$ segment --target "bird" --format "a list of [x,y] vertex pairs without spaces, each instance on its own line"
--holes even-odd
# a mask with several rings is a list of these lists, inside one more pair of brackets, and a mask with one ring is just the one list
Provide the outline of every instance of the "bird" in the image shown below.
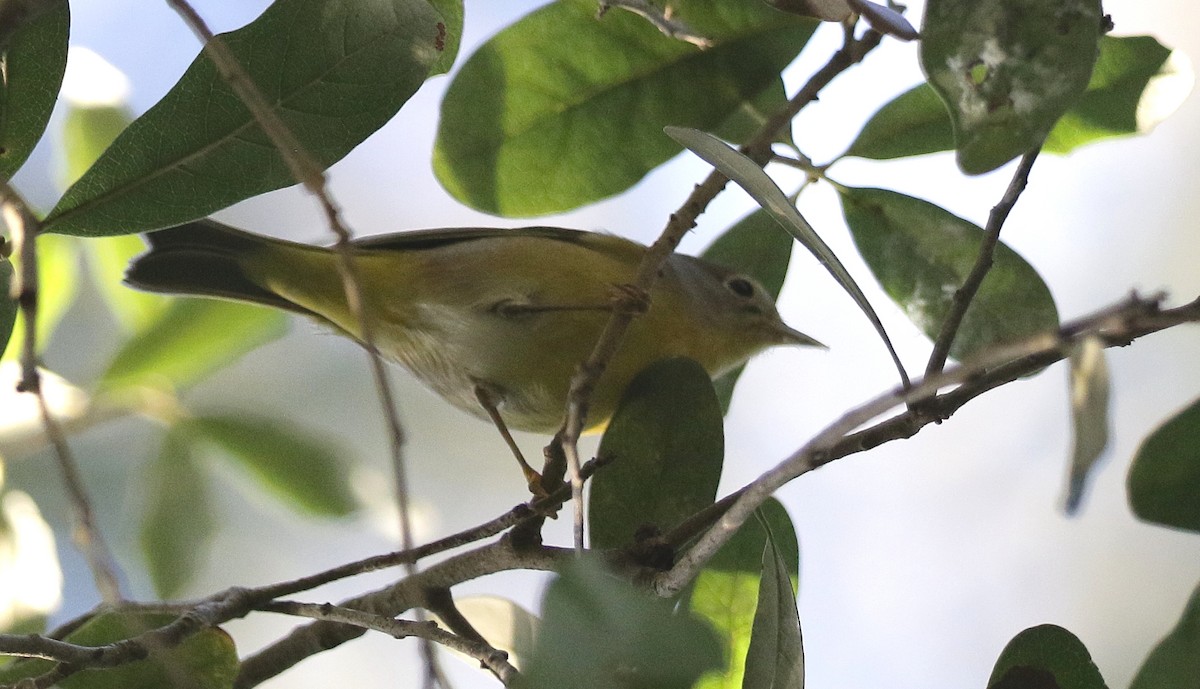
[[[553,227],[456,228],[407,231],[355,239],[350,246],[374,346],[384,357],[399,364],[452,405],[495,424],[516,455],[531,489],[540,478],[522,457],[508,429],[552,434],[562,422],[571,376],[590,353],[616,304],[639,301],[630,286],[647,247],[612,234]],[[823,346],[820,342],[784,323],[770,294],[754,278],[696,257],[673,252],[664,263],[619,348],[596,384],[589,408],[588,431],[603,430],[630,381],[648,365],[671,357],[691,357],[714,379],[762,350],[783,345]],[[133,259],[124,277],[128,286],[155,293],[212,297],[266,305],[305,315],[361,343],[364,329],[347,302],[337,250],[253,234],[207,218],[145,234],[149,250]]]

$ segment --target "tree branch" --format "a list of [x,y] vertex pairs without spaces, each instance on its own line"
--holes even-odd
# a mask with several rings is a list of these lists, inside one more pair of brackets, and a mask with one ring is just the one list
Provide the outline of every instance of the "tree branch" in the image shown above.
[[[1176,309],[1159,310],[1160,295],[1145,299],[1133,294],[1124,302],[1061,327],[1057,332],[1047,333],[1010,345],[1001,345],[959,366],[917,382],[909,389],[898,388],[852,409],[779,464],[742,489],[723,514],[676,563],[671,570],[657,576],[652,586],[661,597],[677,594],[764,501],[787,482],[837,459],[896,439],[910,437],[926,425],[944,420],[971,400],[989,390],[1035,372],[1066,357],[1075,341],[1097,335],[1107,347],[1123,346],[1138,337],[1184,323],[1200,322],[1200,298]],[[907,411],[864,431],[853,431],[900,405],[910,405]],[[938,391],[949,386],[955,388],[941,396]]]
[[74,513],[73,539],[87,560],[97,588],[103,599],[112,602],[122,599],[117,566],[100,533],[89,496],[65,436],[49,409],[42,386],[38,368],[37,343],[38,292],[39,284],[37,245],[36,238],[41,226],[23,198],[5,181],[0,187],[0,210],[11,233],[15,252],[19,259],[16,263],[11,292],[22,315],[24,326],[21,360],[22,374],[17,390],[35,395],[45,435],[52,445]]
[[1040,151],[1040,147],[1027,152],[1022,158],[1001,200],[992,208],[976,262],[961,286],[955,292],[951,306],[932,349],[925,373],[927,377],[939,373],[944,367],[957,332],[968,309],[993,264],[993,258],[1003,224],[1026,186],[1031,169]]
[[304,617],[326,622],[353,626],[368,630],[378,631],[398,639],[414,636],[439,644],[475,659],[491,671],[505,686],[509,686],[518,674],[517,669],[508,662],[508,654],[483,642],[465,638],[442,629],[433,621],[409,621],[330,604],[310,604],[288,601],[278,601],[259,608],[264,611]]

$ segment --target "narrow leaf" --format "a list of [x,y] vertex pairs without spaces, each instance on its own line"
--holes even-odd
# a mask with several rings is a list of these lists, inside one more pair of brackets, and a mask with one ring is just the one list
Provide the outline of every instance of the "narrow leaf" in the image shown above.
[[[989,689],[1004,687],[1008,689],[1019,689],[1023,687],[1069,689],[1107,689],[1103,679],[1082,642],[1070,632],[1058,626],[1046,624],[1024,630],[1010,641],[1002,652],[995,665],[988,684]],[[1026,677],[1026,682],[1015,682],[1013,677]]]
[[1086,483],[1108,442],[1109,410],[1109,378],[1102,340],[1097,337],[1088,337],[1070,351],[1070,375],[1071,409],[1073,424],[1073,446],[1065,505],[1066,514],[1072,515],[1076,512],[1084,494]]
[[1195,689],[1200,673],[1200,585],[1191,596],[1176,626],[1149,654],[1131,684],[1129,689]]
[[1200,532],[1200,458],[1200,399],[1157,428],[1142,444],[1133,460],[1127,480],[1129,502],[1135,514],[1141,519],[1166,526]]
[[710,627],[686,612],[676,615],[669,600],[658,599],[607,574],[596,561],[573,559],[547,589],[542,603],[543,621],[534,650],[524,670],[522,686],[532,689],[607,689],[618,686],[629,689],[689,689],[702,673],[721,667],[721,651]]
[[681,150],[661,132],[669,124],[714,129],[779,79],[781,71],[797,56],[816,24],[774,11],[758,2],[727,2],[723,0],[682,0],[671,4],[673,16],[713,43],[706,50],[665,36],[643,19],[628,12],[609,12],[597,21],[595,0],[567,0],[549,3],[497,34],[473,54],[455,77],[444,99],[434,154],[434,170],[440,182],[455,198],[479,210],[510,216],[529,216],[565,211],[624,191]]
[[833,252],[768,175],[755,163],[723,142],[704,132],[676,127],[666,127],[666,133],[720,171],[740,186],[789,233],[794,237],[827,269],[837,282],[854,300],[873,325],[887,348],[904,383],[908,381],[907,375],[877,314],[853,278]]
[[152,583],[158,596],[164,599],[177,598],[208,558],[207,543],[213,532],[213,518],[207,479],[195,464],[192,446],[194,439],[184,423],[168,430],[159,455],[145,472],[144,491],[148,500],[141,523],[140,545]]
[[708,375],[699,364],[689,359],[678,358],[656,362],[640,373],[628,386],[601,441],[598,455],[612,461],[592,479],[589,507],[590,542],[596,548],[614,548],[629,545],[640,527],[650,525],[666,530],[714,501],[723,461],[724,443],[722,414]]
[[[50,8],[19,25],[7,37],[7,48],[3,54],[3,77],[0,81],[0,179],[7,180],[21,167],[43,135],[58,95],[66,65],[70,15],[67,0],[40,3]],[[3,32],[7,34],[12,25],[4,22]]]
[[[755,278],[773,298],[778,298],[789,266],[793,242],[788,234],[780,231],[780,227],[773,217],[763,210],[759,209],[741,219],[711,244],[701,255],[706,259]],[[713,381],[724,414],[728,412],[734,388],[745,366],[740,366]]]
[[[887,293],[916,325],[931,338],[936,338],[957,290],[974,265],[983,237],[983,229],[930,203],[888,190],[840,187],[843,211],[859,251]],[[1047,286],[1027,262],[1001,242],[996,248],[993,265],[965,316],[949,353],[959,361],[999,343],[1015,340],[1058,327],[1057,311]]]
[[[322,165],[330,166],[390,119],[424,81],[439,54],[435,47],[440,17],[425,0],[393,0],[365,3],[342,0],[279,0],[248,26],[222,36],[224,41],[303,148]],[[82,178],[69,189],[46,220],[47,231],[92,236],[131,233],[190,221],[248,197],[295,183],[295,179],[255,120],[206,56],[201,54],[164,98],[129,127]]]
[[[189,636],[180,645],[152,650],[148,658],[112,668],[81,670],[55,684],[65,689],[161,689],[168,686],[177,689],[230,689],[238,670],[239,662],[232,638],[220,628],[207,628]],[[171,623],[176,616],[153,613],[109,612],[98,615],[67,636],[64,641],[82,646],[97,647],[127,639]],[[51,661],[37,659],[16,662],[0,670],[0,682],[13,683],[22,678],[39,676],[54,667]]]
[[787,564],[769,529],[767,543],[762,554],[762,568],[760,589],[749,647],[746,658],[743,685],[744,689],[804,689],[804,662],[802,637],[795,593],[792,587]]
[[713,626],[722,642],[729,662],[724,672],[706,674],[697,685],[695,689],[739,689],[742,685],[762,576],[764,550],[767,546],[768,528],[786,566],[793,594],[798,580],[799,554],[795,531],[787,512],[779,502],[771,498],[756,512],[756,519],[748,520],[708,563],[685,592],[684,605]]
[[357,505],[349,486],[347,470],[334,448],[300,428],[274,419],[208,415],[187,421],[187,429],[212,442],[248,470],[261,486],[290,506],[319,516],[334,517],[344,516],[355,510]]
[[[1114,136],[1147,133],[1176,109],[1193,85],[1193,75],[1182,60],[1170,60],[1174,53],[1150,36],[1103,36],[1099,43],[1099,57],[1085,92],[1054,126],[1047,137],[1042,150],[1064,154],[1082,145]],[[845,155],[874,159],[887,159],[945,151],[955,148],[950,116],[943,101],[926,82],[900,95],[877,111],[863,128]]]
[[919,33],[908,21],[901,12],[888,6],[866,0],[848,0],[848,4],[865,19],[871,28],[885,35],[889,35],[904,41],[911,41],[919,37]]
[[930,0],[926,7],[920,47],[921,63],[929,82],[948,106],[953,125],[958,166],[967,174],[985,173],[1040,145],[1060,116],[1069,109],[1088,85],[1097,54],[1103,14],[1099,0],[1017,0],[997,3],[980,3],[973,0]]
[[157,319],[125,343],[115,356],[101,380],[102,385],[113,388],[131,385],[167,385],[177,388],[185,388],[200,381],[257,347],[282,335],[287,325],[287,318],[282,312],[264,307],[207,299],[180,298],[172,301],[169,308]]

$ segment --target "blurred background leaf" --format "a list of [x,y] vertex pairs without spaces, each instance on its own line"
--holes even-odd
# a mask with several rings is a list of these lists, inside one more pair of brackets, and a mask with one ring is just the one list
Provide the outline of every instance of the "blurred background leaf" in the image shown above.
[[358,508],[350,486],[347,465],[329,443],[292,424],[279,420],[242,414],[237,416],[212,414],[195,417],[183,422],[185,430],[223,450],[225,455],[247,471],[264,489],[290,507],[316,516],[335,517],[346,516]]
[[597,561],[586,558],[570,561],[546,589],[542,604],[543,621],[534,649],[523,673],[522,685],[530,689],[609,689],[615,685],[628,689],[689,689],[703,672],[720,668],[722,661],[720,646],[708,625],[686,611],[676,614],[670,601],[657,598],[609,575]]
[[163,599],[177,598],[209,559],[207,547],[214,525],[208,478],[197,467],[193,449],[194,437],[186,422],[168,429],[159,453],[141,478],[147,502],[143,512],[140,536],[140,547],[156,594]]

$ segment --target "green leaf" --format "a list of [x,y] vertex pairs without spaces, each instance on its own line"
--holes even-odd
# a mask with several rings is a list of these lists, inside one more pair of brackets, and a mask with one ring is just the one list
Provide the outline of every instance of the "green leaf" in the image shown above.
[[1100,40],[1100,52],[1087,89],[1070,110],[1059,120],[1046,139],[1044,150],[1059,153],[1066,153],[1084,144],[1114,136],[1148,132],[1176,108],[1193,86],[1191,70],[1176,71],[1168,61],[1173,52],[1150,36],[1104,37]]
[[[778,298],[789,266],[793,241],[788,234],[780,231],[779,225],[772,216],[760,208],[744,217],[718,238],[704,251],[701,257],[755,278],[773,298]],[[734,388],[745,366],[739,366],[714,381],[713,385],[724,414],[728,412]]]
[[3,53],[4,75],[0,82],[0,179],[9,180],[26,160],[43,134],[56,101],[66,67],[70,15],[67,0],[58,0],[50,9],[32,17],[10,35],[7,50]]
[[711,135],[697,130],[674,127],[666,127],[667,134],[681,143],[698,156],[715,167],[740,186],[790,234],[820,262],[854,301],[871,322],[888,350],[903,381],[907,384],[907,375],[878,316],[850,273],[783,192],[760,167],[748,158]]
[[793,592],[798,579],[799,553],[795,531],[787,512],[777,500],[770,498],[756,513],[756,519],[747,521],[708,563],[685,592],[685,607],[712,624],[722,641],[729,663],[724,672],[706,674],[697,685],[695,689],[738,689],[742,686],[745,667],[760,589],[764,550],[767,546],[767,527],[786,566]]
[[[1024,630],[1010,641],[1002,652],[995,665],[988,684],[989,689],[996,689],[1003,686],[1007,689],[1054,687],[1061,689],[1106,689],[1105,683],[1086,648],[1078,638],[1062,627],[1046,624]],[[1018,677],[1030,678],[1023,682],[1014,681]],[[1046,684],[1047,679],[1053,682]]]
[[878,160],[920,155],[948,150],[954,147],[953,132],[948,111],[942,100],[928,84],[923,83],[898,96],[878,110],[865,125],[844,155]]
[[1195,689],[1200,672],[1200,585],[1192,595],[1176,627],[1152,650],[1130,685],[1130,689]]
[[305,430],[277,420],[244,415],[230,416],[206,415],[186,421],[186,429],[213,443],[238,462],[267,490],[288,505],[319,516],[338,517],[350,514],[358,507],[349,486],[347,471],[336,450]]
[[[887,190],[841,187],[841,197],[845,217],[859,251],[889,296],[899,305],[908,317],[931,338],[936,338],[956,292],[975,263],[983,237],[983,229],[928,202]],[[1057,311],[1047,286],[1027,262],[1001,242],[995,249],[993,265],[965,316],[949,353],[959,361],[999,343],[1015,340],[1058,327]]]
[[589,503],[590,544],[598,548],[615,548],[631,544],[639,527],[650,524],[666,530],[714,501],[723,463],[724,443],[722,414],[708,375],[698,363],[689,359],[677,358],[656,362],[637,375],[626,390],[601,441],[598,456],[613,460],[593,477]]
[[1070,516],[1076,512],[1082,499],[1086,483],[1108,442],[1109,410],[1109,378],[1103,343],[1099,337],[1093,336],[1085,339],[1072,348],[1070,354],[1070,375],[1071,409],[1073,424],[1073,446],[1065,509]]
[[428,0],[430,4],[442,15],[442,21],[438,23],[438,33],[434,43],[435,48],[438,52],[438,57],[430,69],[429,76],[444,74],[449,72],[458,54],[460,46],[464,15],[463,0]]
[[967,174],[985,173],[1040,145],[1057,120],[1074,104],[1088,85],[1097,56],[1103,14],[1099,0],[1011,0],[983,3],[973,0],[930,0],[925,10],[919,57],[928,80],[950,109],[959,168]]
[[681,150],[661,132],[666,124],[715,129],[776,81],[809,39],[816,23],[776,12],[758,2],[715,0],[682,0],[672,3],[673,16],[713,43],[706,49],[666,37],[645,20],[629,12],[610,12],[597,21],[595,0],[565,0],[545,5],[494,36],[470,57],[454,79],[444,99],[434,155],[434,172],[453,197],[480,210],[510,216],[538,215],[568,210],[624,191]]
[[[206,628],[190,636],[178,646],[150,651],[149,658],[111,668],[84,670],[59,681],[56,685],[65,689],[182,689],[230,689],[240,665],[232,638],[220,628]],[[65,638],[67,642],[90,647],[104,646],[170,624],[176,616],[155,613],[109,612],[94,617]],[[53,662],[37,659],[17,662],[0,670],[0,682],[12,683],[22,678],[37,676],[51,670]]]
[[1158,428],[1142,443],[1133,460],[1127,480],[1129,502],[1135,514],[1141,519],[1166,526],[1200,532],[1200,469],[1200,399]]
[[[393,0],[365,3],[348,0],[279,0],[247,26],[222,37],[303,148],[323,167],[333,164],[390,119],[424,81],[439,54],[435,47],[440,17],[425,0]],[[125,130],[89,171],[69,189],[47,219],[47,231],[92,236],[131,233],[194,220],[248,197],[296,183],[291,173],[252,116],[205,55],[201,54],[166,96]]]
[[795,593],[792,587],[788,564],[768,529],[766,546],[762,553],[762,569],[760,589],[749,647],[746,657],[743,685],[744,689],[804,689],[804,663],[802,637]]
[[689,689],[703,672],[721,667],[721,651],[710,627],[686,612],[675,614],[670,601],[656,598],[608,575],[595,560],[572,560],[546,590],[542,605],[543,620],[533,652],[523,669],[522,687],[526,689],[609,689],[617,686],[627,689]]
[[13,265],[6,259],[0,258],[0,359],[3,359],[14,330],[18,309],[17,303],[11,296],[10,286],[13,274]]
[[133,385],[166,385],[178,388],[185,388],[202,380],[260,345],[278,338],[285,332],[288,321],[286,315],[277,310],[259,306],[206,299],[179,298],[170,302],[170,307],[157,319],[125,343],[115,356],[100,383],[110,389]]
[[[1114,136],[1148,132],[1175,109],[1192,86],[1190,70],[1174,70],[1167,60],[1172,52],[1150,36],[1104,37],[1099,42],[1099,57],[1085,92],[1054,126],[1046,139],[1043,150],[1055,153],[1067,153],[1084,144]],[[873,159],[887,159],[920,155],[954,149],[954,138],[950,116],[943,101],[928,84],[923,83],[897,97],[877,111],[863,128],[845,155]]]
[[141,526],[140,544],[155,591],[159,597],[164,599],[177,598],[208,558],[207,545],[213,531],[213,518],[207,479],[196,465],[193,453],[193,435],[184,423],[168,430],[160,454],[146,471],[143,488],[148,500]]
[[[44,349],[55,329],[76,297],[79,264],[76,241],[71,238],[41,234],[37,236],[38,295],[37,343],[39,352]],[[19,318],[12,330],[11,341],[19,343],[24,340],[25,324],[24,318]],[[21,347],[17,346],[5,350],[4,359],[16,360],[21,354]]]

